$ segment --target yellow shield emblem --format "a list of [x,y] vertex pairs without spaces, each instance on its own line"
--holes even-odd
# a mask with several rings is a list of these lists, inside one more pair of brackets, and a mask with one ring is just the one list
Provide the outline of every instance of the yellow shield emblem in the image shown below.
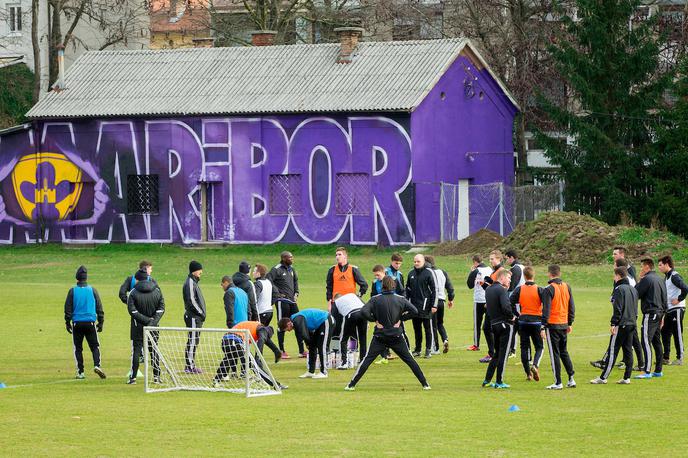
[[17,201],[25,217],[30,221],[34,221],[40,212],[43,219],[61,221],[67,218],[74,210],[79,201],[83,187],[81,169],[74,164],[63,154],[46,152],[23,156],[15,166],[12,172],[12,184]]

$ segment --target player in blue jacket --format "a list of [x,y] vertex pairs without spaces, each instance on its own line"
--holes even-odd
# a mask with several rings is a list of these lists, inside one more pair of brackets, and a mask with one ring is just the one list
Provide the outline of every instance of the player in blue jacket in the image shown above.
[[[327,363],[326,358],[331,337],[331,329],[334,324],[334,320],[328,312],[324,310],[309,308],[294,314],[289,318],[285,317],[278,322],[278,326],[281,331],[286,332],[293,330],[296,334],[298,339],[302,339],[307,345],[309,350],[308,359],[308,371],[299,377],[302,378],[327,378]],[[320,372],[315,375],[315,366],[317,356],[320,360]]]
[[100,367],[101,363],[99,344],[97,333],[102,331],[104,322],[104,312],[100,298],[96,289],[87,284],[87,270],[85,266],[80,266],[76,273],[77,285],[71,288],[67,295],[64,308],[64,314],[67,332],[72,335],[74,347],[74,354],[77,366],[76,379],[84,379],[83,340],[86,339],[93,356],[94,366],[94,371],[102,380],[107,376]]

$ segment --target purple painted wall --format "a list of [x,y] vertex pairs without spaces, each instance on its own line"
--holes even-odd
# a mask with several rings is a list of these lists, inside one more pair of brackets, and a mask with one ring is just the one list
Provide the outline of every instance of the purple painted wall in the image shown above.
[[[416,194],[430,197],[416,203],[416,240],[439,240],[438,228],[440,223],[440,195],[439,182],[455,183],[466,178],[471,185],[498,182],[513,185],[514,169],[512,128],[516,109],[486,69],[478,69],[466,56],[460,56],[444,74],[433,89],[411,116],[411,136],[413,140],[413,179],[416,184]],[[488,225],[490,214],[476,209],[482,209],[482,205],[471,205],[470,232],[474,232],[486,226],[493,230],[498,230],[498,219],[494,217]],[[470,200],[481,199],[476,195],[471,195]]]
[[[207,217],[207,240],[234,243],[265,243],[286,242],[374,244],[406,244],[439,240],[438,186],[434,183],[469,178],[475,183],[513,180],[511,132],[514,110],[485,72],[475,71],[467,59],[459,58],[413,114],[287,116],[246,118],[96,119],[35,122],[32,129],[0,135],[0,243],[31,243],[37,240],[93,243],[124,242],[195,242],[203,240],[201,218]],[[145,174],[159,176],[159,210],[157,214],[129,214],[127,208],[127,176]],[[464,79],[471,70],[476,77],[474,96],[464,94]],[[205,209],[201,208],[201,188],[208,194]],[[415,207],[413,201],[411,182],[416,183]],[[476,152],[473,163],[466,156],[466,152]]]

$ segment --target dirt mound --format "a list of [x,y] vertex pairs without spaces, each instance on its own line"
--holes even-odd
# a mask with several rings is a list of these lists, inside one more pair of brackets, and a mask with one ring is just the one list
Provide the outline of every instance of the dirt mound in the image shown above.
[[465,255],[482,254],[484,257],[490,251],[502,243],[503,237],[497,233],[488,229],[482,229],[464,239],[459,241],[455,241],[445,242],[435,247],[433,251],[434,255]]
[[550,212],[542,215],[537,220],[519,224],[516,228],[500,245],[501,250],[514,249],[520,254],[523,262],[538,264],[556,263],[561,264],[585,264],[602,262],[616,243],[621,228],[613,227],[591,217],[570,212]]

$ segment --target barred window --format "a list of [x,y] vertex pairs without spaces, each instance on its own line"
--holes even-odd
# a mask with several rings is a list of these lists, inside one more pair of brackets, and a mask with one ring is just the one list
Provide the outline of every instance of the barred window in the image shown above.
[[336,195],[335,202],[335,206],[336,214],[341,215],[349,215],[347,214],[366,216],[370,215],[370,184],[369,175],[364,173],[340,173],[336,175],[335,188]]
[[159,211],[159,180],[158,175],[127,175],[127,214],[157,214]]
[[302,214],[302,200],[301,195],[302,183],[300,174],[282,174],[280,175],[270,175],[269,182],[269,213],[275,215],[290,215],[288,214],[298,215]]

